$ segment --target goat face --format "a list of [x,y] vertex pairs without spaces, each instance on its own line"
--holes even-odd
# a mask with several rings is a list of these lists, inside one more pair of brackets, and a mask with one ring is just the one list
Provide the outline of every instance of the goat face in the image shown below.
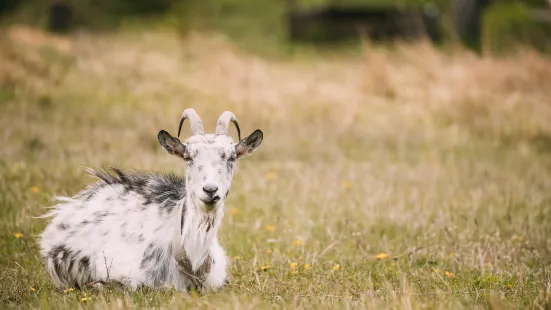
[[[236,143],[227,134],[227,123],[219,121],[216,134],[205,134],[195,126],[196,132],[182,143],[178,138],[172,136],[164,130],[159,132],[158,139],[161,146],[171,154],[180,157],[185,161],[186,169],[186,191],[193,203],[206,211],[210,211],[220,207],[228,196],[236,161],[251,154],[262,143],[263,135],[261,130],[256,130],[252,134]],[[185,116],[192,121],[192,131],[194,127],[194,118]],[[226,126],[226,131],[219,130],[219,126]],[[188,109],[186,114],[191,114],[192,110]],[[231,113],[227,112],[221,116],[221,120],[226,113]],[[201,120],[195,119],[196,123]]]

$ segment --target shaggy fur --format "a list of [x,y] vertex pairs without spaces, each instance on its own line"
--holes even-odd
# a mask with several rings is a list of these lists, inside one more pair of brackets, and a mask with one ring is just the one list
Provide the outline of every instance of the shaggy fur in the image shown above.
[[[171,174],[166,175],[147,173],[123,172],[115,168],[113,174],[103,170],[89,170],[99,181],[81,192],[73,198],[59,198],[59,202],[49,214],[53,219],[42,235],[42,255],[47,270],[59,288],[75,287],[79,288],[88,284],[103,283],[113,280],[130,287],[147,286],[151,287],[172,286],[178,289],[189,289],[191,282],[172,275],[178,274],[178,267],[173,257],[172,240],[176,212],[181,211],[179,215],[182,225],[186,218],[191,219],[184,202],[185,194],[185,179]],[[225,269],[225,259],[223,251],[217,241],[213,239],[210,252],[221,254],[218,262],[214,261],[206,269]],[[214,214],[210,217],[204,217],[204,223],[213,220],[218,227],[221,214]],[[213,285],[222,285],[226,278],[222,279],[212,279]],[[203,228],[205,236],[208,225],[197,223],[197,229]],[[192,273],[196,276],[206,278],[204,274]]]

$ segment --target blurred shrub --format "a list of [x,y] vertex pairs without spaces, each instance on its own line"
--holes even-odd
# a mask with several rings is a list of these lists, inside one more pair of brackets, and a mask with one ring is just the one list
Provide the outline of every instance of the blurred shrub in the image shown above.
[[8,12],[16,8],[22,1],[20,0],[0,0],[0,14]]
[[123,15],[138,14],[150,14],[161,13],[171,8],[172,4],[176,2],[184,2],[186,1],[168,0],[29,0],[0,0],[0,13],[14,9],[22,5],[30,7],[41,7],[56,2],[63,2],[68,4],[77,10],[83,9],[81,10],[93,9],[90,13],[101,11],[111,14]]
[[485,13],[483,23],[483,45],[485,50],[491,52],[505,52],[516,43],[532,46],[539,50],[545,50],[549,44],[550,25],[545,23],[535,21],[532,17],[530,13],[531,6],[520,2],[497,1],[489,7]]
[[71,10],[71,15],[74,16],[72,26],[82,26],[93,29],[100,29],[109,28],[117,25],[126,18],[136,16],[147,16],[152,17],[157,15],[161,15],[173,9],[175,4],[186,3],[192,0],[0,0],[0,13],[11,11],[9,16],[11,21],[21,23],[25,23],[36,26],[43,26],[47,23],[51,5],[58,2],[67,4]]
[[531,7],[538,7],[540,8],[546,6],[548,0],[495,0],[492,2],[497,3],[523,3],[528,6]]

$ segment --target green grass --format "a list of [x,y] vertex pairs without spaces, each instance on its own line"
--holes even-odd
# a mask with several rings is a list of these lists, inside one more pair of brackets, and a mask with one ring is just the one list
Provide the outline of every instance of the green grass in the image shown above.
[[[6,308],[132,308],[136,307],[191,308],[425,308],[550,308],[551,298],[550,245],[551,195],[550,124],[551,62],[527,50],[512,58],[477,58],[465,51],[440,52],[425,44],[397,46],[391,50],[364,45],[362,53],[274,60],[266,60],[239,50],[227,38],[210,34],[192,34],[183,41],[167,30],[101,35],[77,34],[67,40],[57,40],[40,32],[4,30],[0,54],[0,166],[0,303]],[[222,110],[233,110],[246,133],[261,127],[266,137],[259,151],[238,165],[220,236],[230,258],[231,285],[219,293],[199,296],[167,290],[124,292],[114,287],[104,291],[57,291],[40,265],[37,238],[48,222],[33,217],[44,213],[54,195],[72,195],[92,181],[80,167],[112,165],[128,169],[184,173],[182,164],[161,150],[155,136],[161,128],[174,134],[181,111],[194,106],[210,131]]]

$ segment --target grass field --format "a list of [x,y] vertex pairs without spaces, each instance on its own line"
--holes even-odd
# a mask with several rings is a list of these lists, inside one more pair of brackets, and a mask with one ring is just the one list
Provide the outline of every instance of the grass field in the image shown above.
[[[441,52],[427,44],[399,45],[389,50],[364,44],[361,53],[341,55],[333,53],[301,55],[268,60],[239,49],[225,37],[209,33],[193,34],[183,39],[163,29],[105,35],[80,33],[63,40],[29,29],[12,27],[0,33],[0,304],[5,308],[82,308],[183,307],[211,309],[312,308],[495,308],[551,308],[551,81],[551,61],[526,49],[507,59],[479,58],[459,48]],[[175,134],[180,113],[189,106],[196,109],[211,132],[220,113],[227,109],[235,112],[246,135],[258,127],[264,131],[264,143],[257,152],[238,165],[220,236],[230,258],[231,285],[218,294],[189,295],[171,290],[124,292],[114,287],[104,291],[56,291],[40,263],[37,239],[47,222],[32,217],[43,214],[55,195],[72,195],[92,181],[81,167],[112,165],[128,169],[184,173],[182,163],[162,151],[155,137],[161,128]]]

